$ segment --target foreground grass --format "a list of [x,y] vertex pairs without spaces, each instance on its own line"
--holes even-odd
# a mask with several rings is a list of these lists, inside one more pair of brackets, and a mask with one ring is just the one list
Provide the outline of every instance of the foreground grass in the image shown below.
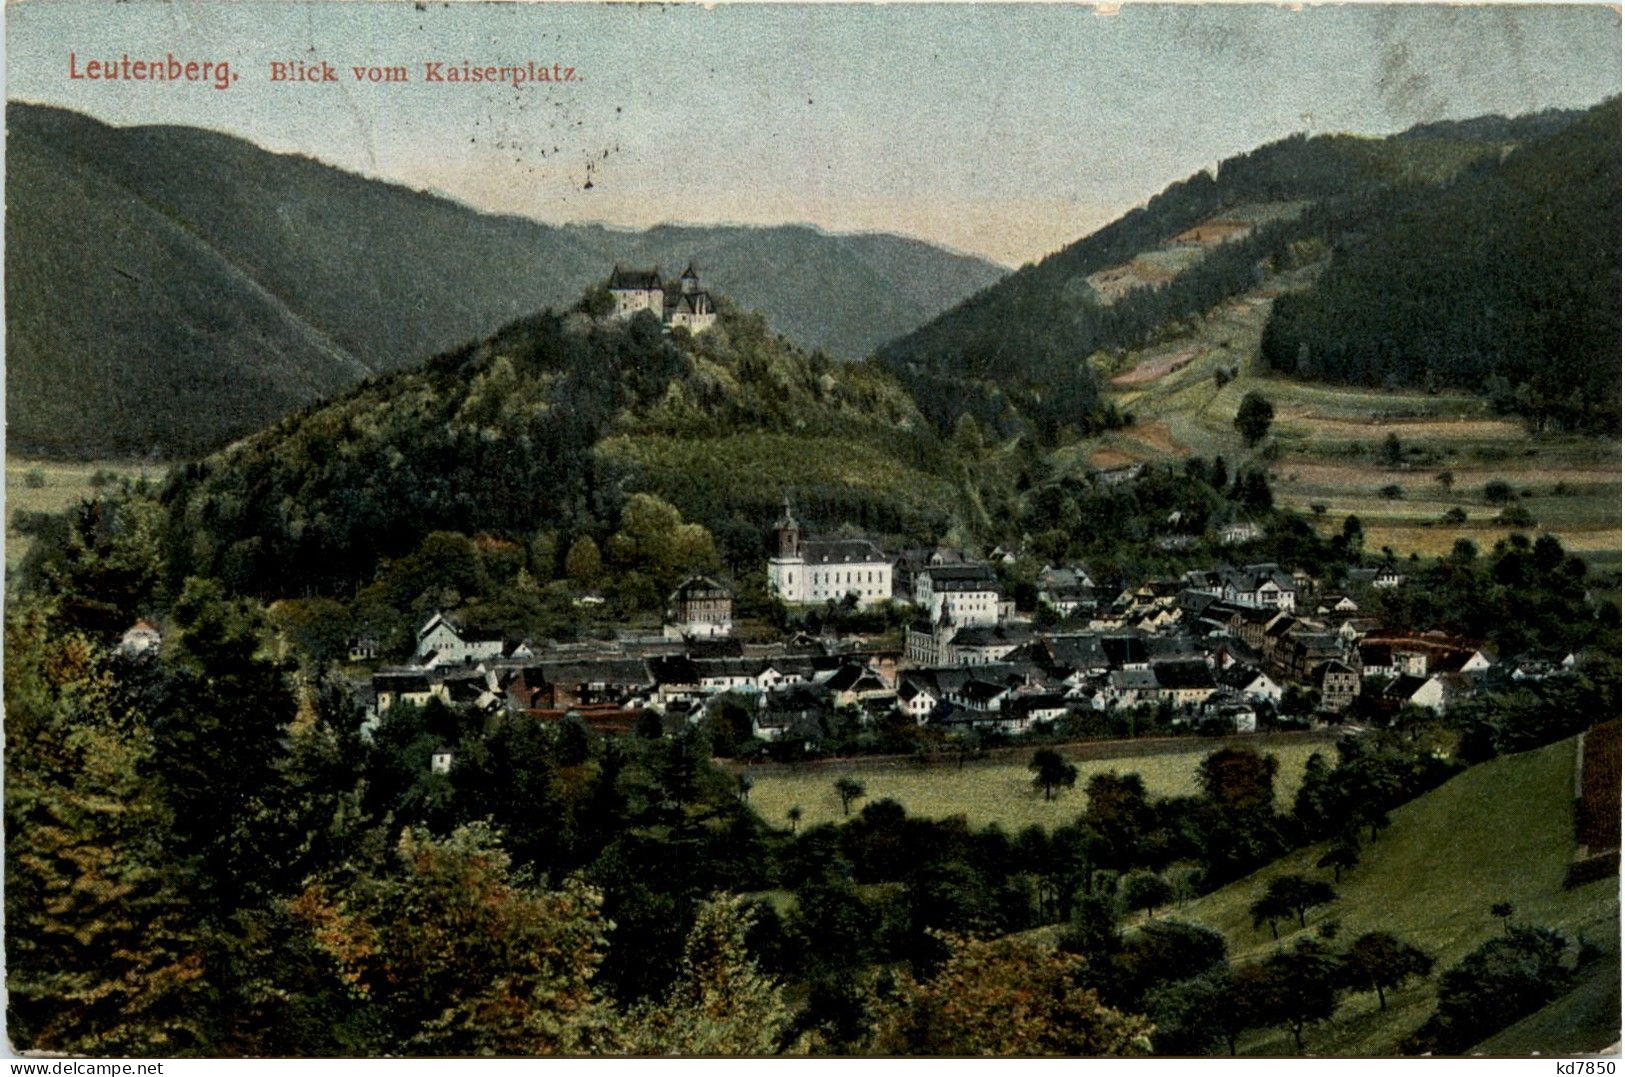
[[[1617,962],[1619,951],[1619,882],[1612,878],[1568,891],[1562,885],[1574,847],[1572,792],[1576,749],[1573,740],[1477,766],[1394,813],[1392,826],[1364,850],[1362,862],[1337,885],[1339,901],[1309,916],[1308,934],[1333,921],[1342,943],[1369,931],[1389,931],[1433,954],[1441,972],[1503,928],[1488,910],[1492,902],[1511,901],[1518,921],[1548,927],[1601,946]],[[1391,994],[1387,1011],[1378,1011],[1376,996],[1348,995],[1331,1021],[1305,1035],[1306,1049],[1317,1055],[1389,1054],[1432,1013],[1436,998],[1433,980]],[[1316,846],[1284,858],[1252,876],[1189,904],[1173,915],[1217,929],[1226,936],[1233,960],[1260,959],[1305,933],[1284,923],[1280,942],[1273,940],[1267,927],[1254,930],[1247,909],[1274,877],[1295,872],[1330,880],[1331,872],[1314,867],[1325,846]],[[1617,1005],[1611,1033],[1598,1042],[1598,988],[1588,988],[1567,1010],[1554,1004],[1554,1012],[1506,1041],[1513,1053],[1594,1050],[1618,1040]],[[1287,1031],[1257,1032],[1243,1047],[1243,1054],[1296,1054]]]
[[[896,768],[820,766],[797,772],[754,772],[750,803],[769,825],[785,826],[786,813],[793,805],[802,808],[802,827],[842,820],[842,808],[833,784],[845,776],[863,783],[867,796],[851,808],[855,814],[865,802],[888,798],[898,801],[911,815],[938,819],[963,814],[972,828],[998,823],[1011,833],[1032,824],[1050,828],[1071,823],[1087,807],[1086,784],[1092,775],[1109,771],[1140,774],[1152,796],[1188,795],[1197,792],[1197,766],[1216,745],[1194,745],[1189,749],[1162,755],[1081,760],[1076,788],[1060,792],[1048,803],[1034,787],[1025,760],[922,768],[901,764]],[[1260,748],[1278,759],[1277,796],[1287,804],[1296,793],[1307,758],[1315,751],[1332,752],[1327,744],[1295,743]]]

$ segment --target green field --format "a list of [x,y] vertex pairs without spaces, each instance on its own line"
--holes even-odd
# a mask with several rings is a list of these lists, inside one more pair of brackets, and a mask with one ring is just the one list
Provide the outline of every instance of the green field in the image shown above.
[[[802,827],[842,819],[842,808],[832,784],[843,777],[854,777],[866,787],[866,799],[853,804],[854,813],[866,802],[891,797],[913,815],[939,819],[962,814],[973,828],[998,823],[1011,833],[1032,824],[1051,827],[1072,823],[1088,804],[1084,789],[1091,775],[1111,771],[1140,774],[1152,796],[1195,794],[1197,765],[1217,745],[1209,744],[1158,755],[1079,760],[1078,785],[1047,802],[1031,783],[1032,776],[1024,761],[968,764],[961,769],[950,765],[923,768],[904,763],[893,767],[817,765],[794,771],[754,771],[750,804],[770,825],[785,826],[786,811],[793,805],[802,808]],[[1331,754],[1329,744],[1297,742],[1259,748],[1276,756],[1280,763],[1276,785],[1278,798],[1288,802],[1295,792],[1308,756],[1317,750]]]
[[[1512,901],[1517,919],[1598,943],[1611,957],[1571,994],[1505,1033],[1485,1048],[1516,1053],[1596,1050],[1618,1040],[1619,881],[1616,877],[1567,891],[1561,886],[1574,849],[1573,808],[1575,749],[1573,740],[1477,766],[1393,813],[1393,825],[1364,850],[1362,862],[1338,884],[1339,901],[1309,916],[1309,933],[1325,921],[1336,921],[1343,942],[1369,931],[1389,931],[1435,955],[1441,971],[1503,929],[1488,907],[1497,901]],[[1379,1013],[1375,996],[1347,995],[1332,1021],[1305,1034],[1306,1048],[1315,1055],[1366,1055],[1390,1053],[1432,1013],[1435,998],[1432,980],[1390,994],[1388,1011]],[[1254,929],[1247,908],[1274,876],[1296,872],[1330,879],[1329,871],[1313,867],[1324,845],[1293,854],[1246,879],[1189,904],[1175,915],[1224,932],[1233,958],[1256,959],[1292,942],[1300,930],[1284,923],[1279,944],[1266,928]],[[1295,1054],[1287,1031],[1266,1031],[1243,1044],[1244,1054]],[[1613,976],[1612,1021],[1597,1016],[1609,1005],[1608,976]]]
[[19,511],[59,513],[86,499],[93,497],[100,491],[94,480],[99,474],[106,480],[110,475],[116,488],[117,479],[145,477],[159,482],[165,473],[166,466],[133,463],[125,460],[86,462],[50,461],[8,456],[6,462],[5,506],[6,512],[6,566],[8,573],[16,568],[27,551],[30,540],[12,529],[13,515]]
[[[1252,456],[1231,424],[1243,395],[1254,390],[1272,402],[1276,412],[1269,454],[1255,457],[1270,468],[1278,503],[1307,513],[1314,504],[1326,506],[1320,525],[1330,532],[1351,513],[1362,517],[1368,550],[1389,546],[1403,554],[1439,555],[1464,535],[1484,548],[1515,529],[1494,522],[1499,510],[1483,500],[1483,485],[1496,478],[1510,482],[1541,529],[1557,534],[1568,549],[1605,561],[1621,549],[1620,443],[1611,439],[1546,435],[1535,441],[1516,418],[1495,416],[1481,398],[1454,392],[1389,391],[1311,383],[1276,376],[1260,369],[1259,342],[1276,294],[1308,284],[1317,269],[1310,267],[1278,275],[1253,293],[1225,303],[1154,344],[1127,354],[1095,357],[1106,377],[1170,355],[1187,360],[1179,370],[1136,385],[1106,385],[1106,399],[1135,415],[1135,424],[1059,451],[1054,461],[1062,472],[1117,466],[1142,460],[1224,455],[1233,465]],[[1391,468],[1378,461],[1378,448],[1392,432],[1406,452],[1400,466]],[[1443,524],[1441,517],[1454,506],[1468,513],[1466,525]],[[1213,375],[1220,369],[1237,375],[1221,388]],[[1448,490],[1435,476],[1448,469],[1455,480]],[[1404,496],[1392,499],[1383,490],[1398,485]]]

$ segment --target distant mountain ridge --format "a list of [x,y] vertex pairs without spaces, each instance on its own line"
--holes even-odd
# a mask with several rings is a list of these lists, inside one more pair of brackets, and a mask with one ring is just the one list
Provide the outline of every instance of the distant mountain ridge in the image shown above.
[[771,228],[663,226],[631,234],[597,226],[559,226],[479,212],[446,198],[354,175],[305,157],[273,154],[239,138],[196,128],[160,126],[116,128],[68,110],[8,102],[7,377],[10,447],[61,455],[204,452],[376,373],[401,369],[542,308],[567,304],[620,260],[678,270],[693,257],[711,286],[807,347],[858,358],[1002,276],[990,262],[889,235],[830,235],[802,225]]

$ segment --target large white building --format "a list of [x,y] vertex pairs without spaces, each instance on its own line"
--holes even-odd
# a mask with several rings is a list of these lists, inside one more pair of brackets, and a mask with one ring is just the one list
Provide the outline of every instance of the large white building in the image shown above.
[[769,588],[788,604],[812,604],[843,600],[853,594],[861,608],[891,599],[893,587],[893,564],[874,542],[865,538],[804,538],[786,499],[783,515],[775,526],[774,551],[768,562]]
[[943,622],[959,627],[994,625],[1000,621],[1002,591],[996,574],[991,565],[983,563],[930,566],[915,575],[913,600],[931,624]]

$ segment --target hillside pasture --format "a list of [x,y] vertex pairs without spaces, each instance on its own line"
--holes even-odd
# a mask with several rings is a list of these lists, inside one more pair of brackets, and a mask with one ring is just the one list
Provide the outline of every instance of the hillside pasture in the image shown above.
[[[1172,915],[1224,933],[1233,959],[1258,960],[1333,921],[1337,924],[1335,947],[1370,931],[1388,931],[1434,955],[1442,971],[1504,928],[1488,909],[1494,902],[1511,901],[1517,921],[1553,928],[1601,947],[1617,972],[1619,949],[1619,881],[1613,877],[1566,891],[1564,881],[1575,847],[1574,814],[1575,742],[1571,740],[1476,766],[1391,814],[1393,824],[1363,850],[1361,862],[1337,883],[1338,901],[1310,914],[1307,929],[1283,921],[1278,942],[1267,927],[1254,929],[1248,907],[1275,877],[1296,873],[1331,881],[1331,871],[1315,867],[1326,846],[1318,845],[1296,852],[1247,878],[1196,900]],[[1375,995],[1346,995],[1332,1021],[1306,1033],[1306,1048],[1315,1055],[1366,1055],[1391,1053],[1434,1010],[1436,977],[1390,993],[1387,1012],[1379,1012]],[[1575,1028],[1559,1021],[1539,1038],[1521,1037],[1520,1046],[1545,1052],[1596,1050],[1618,1039],[1617,1008],[1611,1034]],[[1244,1041],[1242,1054],[1295,1054],[1289,1031],[1264,1029]],[[1596,1007],[1588,1003],[1577,1010],[1592,1016]],[[1586,980],[1576,990],[1595,992]]]
[[[1091,776],[1111,771],[1140,774],[1151,796],[1191,795],[1197,792],[1197,767],[1221,742],[1192,741],[1189,746],[1153,755],[1124,754],[1106,758],[1079,758],[1079,748],[1062,746],[1059,750],[1080,769],[1077,785],[1048,801],[1033,787],[1025,756],[992,762],[922,766],[901,760],[893,765],[819,764],[794,769],[778,768],[746,769],[754,781],[749,803],[770,826],[786,827],[786,813],[793,805],[802,808],[801,827],[840,821],[844,815],[833,783],[848,776],[864,784],[867,796],[851,805],[854,815],[868,802],[888,798],[898,801],[912,815],[940,819],[962,814],[973,828],[997,823],[1012,833],[1032,824],[1048,828],[1072,823],[1088,804],[1085,789]],[[1332,753],[1331,744],[1299,740],[1289,743],[1257,744],[1259,751],[1275,755],[1280,764],[1276,784],[1278,802],[1289,804],[1301,780],[1304,766],[1312,752]],[[1246,737],[1229,742],[1246,747]]]
[[[1571,550],[1605,565],[1615,561],[1621,544],[1620,443],[1613,439],[1546,434],[1534,439],[1517,417],[1496,416],[1483,398],[1456,391],[1385,390],[1316,383],[1283,377],[1261,369],[1259,343],[1276,295],[1311,283],[1320,268],[1313,264],[1275,274],[1251,293],[1216,307],[1141,348],[1092,359],[1105,378],[1104,399],[1135,418],[1130,427],[1102,433],[1056,453],[1051,461],[1060,476],[1143,461],[1224,456],[1234,468],[1249,459],[1269,468],[1278,504],[1308,514],[1320,504],[1319,526],[1330,533],[1350,514],[1361,517],[1369,550],[1389,546],[1401,555],[1438,556],[1464,536],[1485,549],[1515,530],[1552,532]],[[1270,401],[1277,417],[1264,444],[1250,451],[1232,424],[1242,398],[1253,391]],[[1501,508],[1484,501],[1484,485],[1495,479],[1509,483],[1537,524],[1519,528],[1495,522]],[[1400,466],[1390,467],[1381,456],[1390,433],[1400,440]],[[1444,523],[1443,515],[1455,506],[1468,514],[1465,525]],[[1449,489],[1435,478],[1442,470],[1452,473]]]

